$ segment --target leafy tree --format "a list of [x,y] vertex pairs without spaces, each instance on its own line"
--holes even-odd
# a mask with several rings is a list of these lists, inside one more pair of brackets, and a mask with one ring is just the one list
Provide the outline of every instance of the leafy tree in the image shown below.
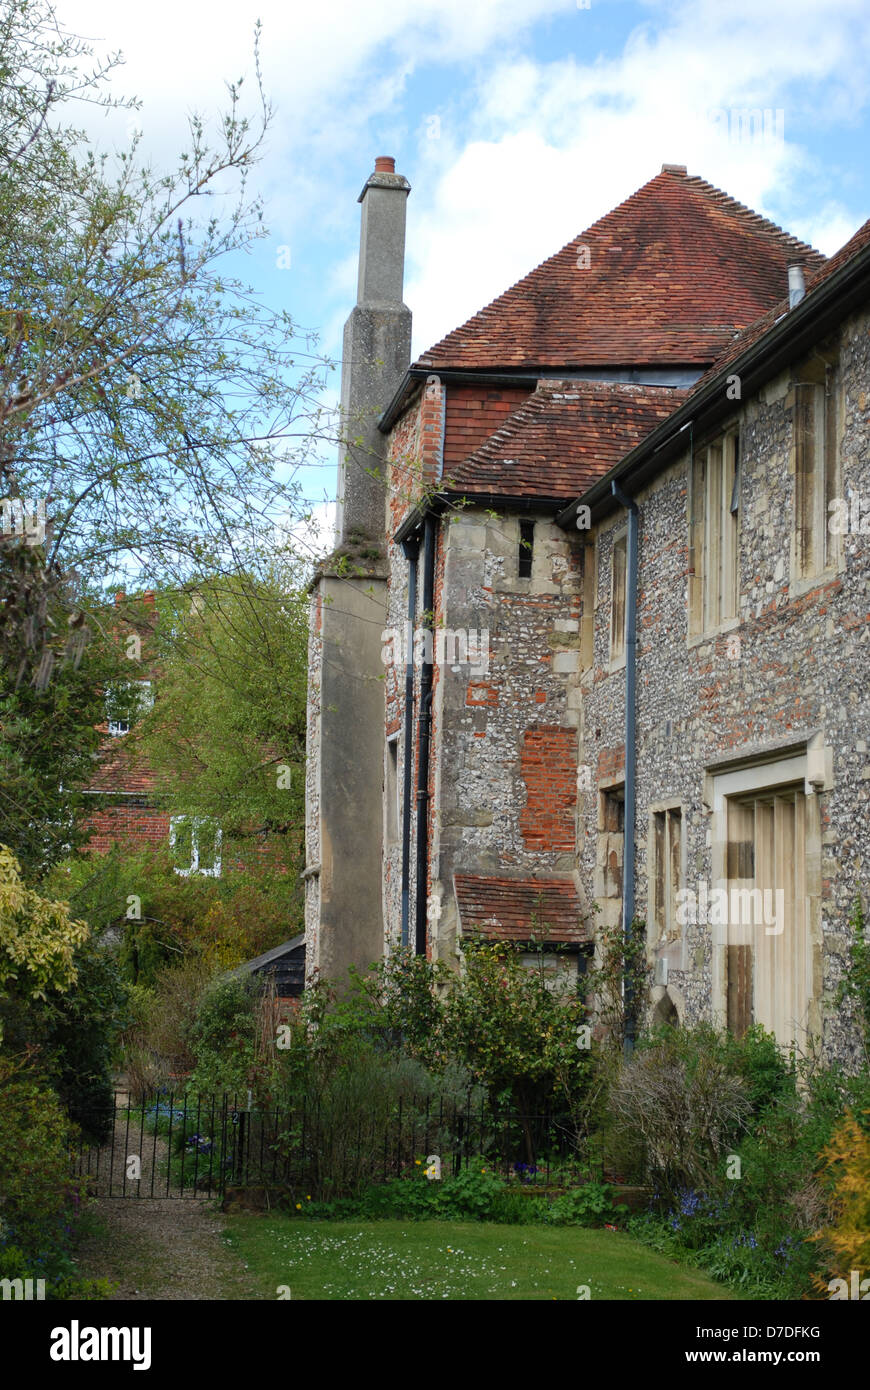
[[230,968],[269,949],[297,933],[301,924],[298,888],[293,875],[235,870],[219,879],[176,874],[170,852],[120,845],[105,854],[91,854],[60,863],[46,881],[49,889],[68,898],[72,909],[89,923],[97,937],[112,929],[120,936],[119,960],[125,979],[149,988],[163,969],[197,958],[214,970]]
[[194,591],[158,595],[157,641],[161,673],[154,707],[143,720],[135,740],[176,813],[217,820],[223,833],[225,861],[237,853],[251,870],[257,862],[277,873],[298,870],[303,849],[308,620],[307,596],[301,591],[299,572],[290,563],[275,560],[264,578],[243,574],[203,583]]
[[46,618],[46,596],[59,597],[70,566],[76,566],[80,610],[89,614],[88,580],[125,588],[130,575],[151,588],[208,571],[224,573],[257,562],[278,514],[296,516],[303,510],[296,473],[320,420],[318,396],[326,365],[286,312],[272,313],[244,285],[224,274],[224,259],[265,235],[261,205],[247,193],[247,181],[272,116],[260,82],[257,30],[254,49],[255,82],[249,110],[243,80],[228,84],[228,104],[214,139],[196,114],[190,118],[188,144],[173,170],[157,170],[142,161],[135,136],[127,148],[98,154],[73,120],[79,102],[113,106],[104,85],[118,58],[94,67],[89,47],[60,27],[50,0],[0,0],[0,496],[48,504],[44,544],[6,544],[0,554],[0,657],[4,678],[14,685],[33,679],[57,638]]
[[[12,849],[26,878],[34,881],[84,840],[87,832],[82,813],[89,808],[86,790],[91,781],[102,738],[96,726],[106,719],[105,692],[129,674],[129,662],[106,630],[95,631],[79,656],[63,663],[48,681],[39,684],[0,682],[0,840]],[[65,625],[65,615],[53,604],[48,617]]]

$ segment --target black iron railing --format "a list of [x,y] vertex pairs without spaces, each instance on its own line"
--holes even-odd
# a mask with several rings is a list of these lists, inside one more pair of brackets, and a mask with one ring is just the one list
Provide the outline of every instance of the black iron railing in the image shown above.
[[101,1197],[210,1198],[221,1196],[228,1187],[293,1187],[317,1198],[353,1195],[370,1184],[413,1175],[421,1166],[437,1166],[443,1178],[459,1173],[474,1160],[485,1158],[488,1168],[520,1187],[569,1187],[589,1174],[583,1142],[567,1117],[550,1112],[532,1114],[439,1098],[408,1098],[388,1108],[339,1116],[316,1101],[287,1106],[259,1106],[249,1096],[203,1095],[163,1090],[137,1099],[127,1092],[116,1092],[111,1133],[100,1147],[81,1145],[72,1155],[74,1173],[89,1176],[91,1192]]

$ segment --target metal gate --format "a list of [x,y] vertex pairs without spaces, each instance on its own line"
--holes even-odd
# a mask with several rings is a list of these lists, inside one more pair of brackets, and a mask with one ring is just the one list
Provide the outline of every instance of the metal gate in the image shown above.
[[71,1154],[73,1174],[87,1177],[90,1194],[100,1197],[209,1199],[222,1196],[227,1184],[243,1184],[252,1178],[252,1140],[259,1141],[259,1158],[267,1158],[273,1135],[267,1117],[257,1114],[232,1096],[196,1096],[162,1090],[136,1101],[128,1091],[115,1092],[110,1131],[101,1144],[81,1143]]

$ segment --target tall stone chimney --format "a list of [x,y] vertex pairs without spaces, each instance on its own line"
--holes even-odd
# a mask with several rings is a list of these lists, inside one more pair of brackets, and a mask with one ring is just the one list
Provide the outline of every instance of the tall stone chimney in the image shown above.
[[312,585],[309,641],[306,782],[305,954],[307,980],[326,977],[343,987],[351,964],[364,969],[383,955],[383,790],[385,767],[383,629],[387,626],[386,463],[387,441],[376,424],[402,380],[410,359],[411,314],[402,301],[407,180],[395,174],[392,158],[379,158],[359,198],[362,208],[358,295],[344,331],[341,410],[343,443],[340,454],[337,538],[341,550],[321,562]]
[[362,206],[357,301],[344,328],[341,403],[342,444],[340,448],[338,502],[336,531],[339,544],[362,538],[383,540],[385,532],[385,440],[376,423],[397,389],[410,362],[411,313],[402,301],[407,197],[411,187],[406,179],[395,173],[395,160],[380,156],[358,199]]

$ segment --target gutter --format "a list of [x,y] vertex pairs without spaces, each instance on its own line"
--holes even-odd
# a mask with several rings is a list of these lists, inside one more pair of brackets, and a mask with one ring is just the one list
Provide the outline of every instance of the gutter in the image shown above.
[[380,431],[387,434],[404,409],[414,389],[434,375],[447,384],[465,384],[482,383],[499,386],[535,386],[540,379],[612,382],[654,386],[691,386],[703,373],[706,368],[695,363],[677,363],[665,366],[659,363],[645,367],[634,364],[608,365],[585,364],[573,367],[544,366],[524,369],[496,368],[490,371],[483,368],[441,368],[413,366],[409,368],[378,422]]
[[[636,659],[637,636],[636,605],[638,574],[639,517],[637,503],[622,491],[617,482],[612,482],[612,494],[616,502],[625,508],[628,514],[626,582],[626,650],[624,715],[625,775],[623,868],[623,934],[627,947],[631,942],[634,928],[635,906],[634,876],[636,845]],[[624,1048],[626,1055],[633,1053],[635,1037],[634,997],[627,961],[623,981],[625,1025]]]
[[410,537],[401,544],[404,554],[409,563],[408,602],[406,629],[403,785],[401,888],[401,945],[406,948],[409,942],[410,900],[410,856],[411,810],[414,681],[413,668],[413,635],[416,606],[419,548],[418,537]]
[[417,533],[429,514],[436,517],[443,514],[451,501],[461,502],[466,499],[475,506],[492,508],[507,507],[521,509],[527,512],[540,512],[554,516],[565,509],[564,497],[529,496],[499,493],[480,493],[444,488],[419,503],[409,512],[393,536],[394,543],[404,545],[407,539]]
[[[420,685],[417,751],[417,793],[415,955],[425,955],[427,943],[427,909],[429,780],[432,721],[434,650],[430,653],[432,659],[426,660],[425,649]],[[434,582],[436,519],[430,512],[425,518],[423,544],[423,577],[422,604],[426,630],[434,632]]]
[[613,481],[620,481],[634,494],[682,447],[679,435],[690,425],[711,427],[734,412],[735,402],[726,398],[725,389],[729,376],[740,376],[742,401],[816,343],[819,336],[839,323],[844,309],[858,303],[870,270],[870,244],[857,253],[791,310],[784,308],[782,315],[763,335],[723,367],[704,388],[679,407],[641,443],[556,517],[556,523],[564,528],[574,523],[579,504],[589,506],[595,522],[614,509]]

